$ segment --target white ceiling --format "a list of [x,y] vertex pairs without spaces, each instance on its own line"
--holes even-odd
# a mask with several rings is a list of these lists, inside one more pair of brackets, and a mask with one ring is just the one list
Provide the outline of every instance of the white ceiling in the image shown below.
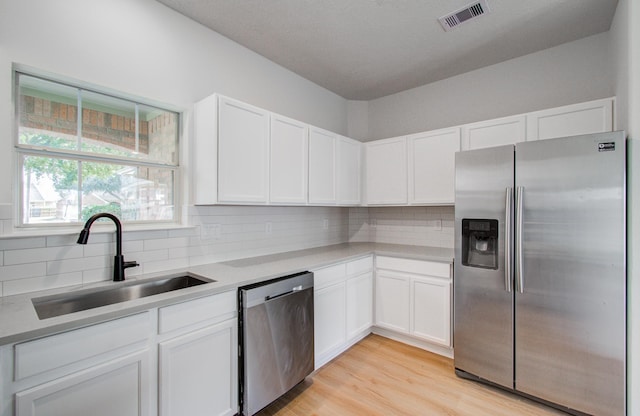
[[608,30],[617,5],[617,0],[488,0],[491,12],[468,22],[449,32],[443,30],[437,19],[472,2],[468,0],[157,0],[162,3],[248,48],[345,98],[353,100],[370,100],[419,86]]

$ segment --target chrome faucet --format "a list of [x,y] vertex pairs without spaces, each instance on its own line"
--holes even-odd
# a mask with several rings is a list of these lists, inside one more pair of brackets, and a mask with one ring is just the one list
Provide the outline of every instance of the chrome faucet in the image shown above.
[[113,281],[125,281],[125,269],[127,268],[139,266],[138,262],[130,261],[125,262],[122,253],[122,228],[120,220],[115,215],[108,213],[98,213],[88,219],[80,233],[77,242],[79,244],[87,244],[91,225],[99,218],[109,218],[116,224],[116,254],[114,258],[113,277]]

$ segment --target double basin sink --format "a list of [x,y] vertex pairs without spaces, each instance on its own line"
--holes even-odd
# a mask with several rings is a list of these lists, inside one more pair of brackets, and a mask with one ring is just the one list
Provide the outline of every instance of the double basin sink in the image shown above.
[[31,299],[40,320],[118,303],[183,289],[213,282],[213,280],[187,275],[173,277],[164,277],[139,281],[126,282],[114,288],[91,289],[56,295]]

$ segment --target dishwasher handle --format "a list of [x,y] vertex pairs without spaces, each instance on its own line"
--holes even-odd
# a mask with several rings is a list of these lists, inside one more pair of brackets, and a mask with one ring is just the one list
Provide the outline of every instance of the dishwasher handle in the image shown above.
[[303,285],[299,285],[294,287],[290,290],[279,294],[273,295],[268,295],[264,297],[265,302],[285,296],[303,290]]
[[304,272],[298,274],[284,277],[239,288],[239,299],[241,308],[245,309],[260,304],[288,296],[290,296],[308,289],[313,290],[313,272]]

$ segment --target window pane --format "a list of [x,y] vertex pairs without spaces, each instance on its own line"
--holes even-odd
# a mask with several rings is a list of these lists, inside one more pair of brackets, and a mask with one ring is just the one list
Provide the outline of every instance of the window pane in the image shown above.
[[19,74],[18,96],[18,107],[19,143],[60,149],[77,150],[77,89],[25,75]]
[[112,212],[125,221],[175,221],[175,174],[178,164],[179,113],[75,86],[71,86],[16,72],[16,112],[18,123],[17,150],[22,168],[22,189],[21,214],[23,224],[72,223],[84,221],[97,212]]
[[[163,169],[120,165],[104,163],[49,158],[36,156],[23,156],[23,220],[25,224],[66,223],[84,222],[92,215],[99,212],[109,212],[115,214],[123,221],[172,221],[174,217],[173,193],[174,173],[171,169]],[[81,182],[78,177],[79,168],[82,172]],[[82,191],[77,190],[80,182]]]
[[[82,151],[105,154],[171,164],[177,164],[177,128],[178,114],[143,105],[137,105],[133,102],[83,90],[81,94],[82,100]],[[138,114],[136,119],[136,110]]]
[[175,165],[179,164],[178,163],[177,147],[178,143],[178,114],[149,106],[139,105],[140,131],[140,137],[148,137],[148,157],[153,160]]
[[146,221],[173,220],[173,191],[174,177],[173,170],[143,167],[127,166],[94,162],[82,162],[82,206],[81,217],[83,222],[94,214],[100,212],[110,212],[117,216],[124,221]]
[[[177,113],[94,92],[67,86],[18,73],[18,85],[19,143],[24,144],[105,155],[142,160],[157,163],[178,165],[178,127],[179,118]],[[78,98],[80,98],[80,114],[78,114]],[[78,147],[78,135],[82,136]]]
[[82,122],[82,151],[86,152],[123,157],[137,157],[135,103],[83,90],[81,94]]
[[23,189],[23,220],[25,224],[72,222],[78,221],[77,197],[78,181],[78,161],[63,159],[55,159],[32,156],[24,156],[23,161],[23,179],[22,183]]

